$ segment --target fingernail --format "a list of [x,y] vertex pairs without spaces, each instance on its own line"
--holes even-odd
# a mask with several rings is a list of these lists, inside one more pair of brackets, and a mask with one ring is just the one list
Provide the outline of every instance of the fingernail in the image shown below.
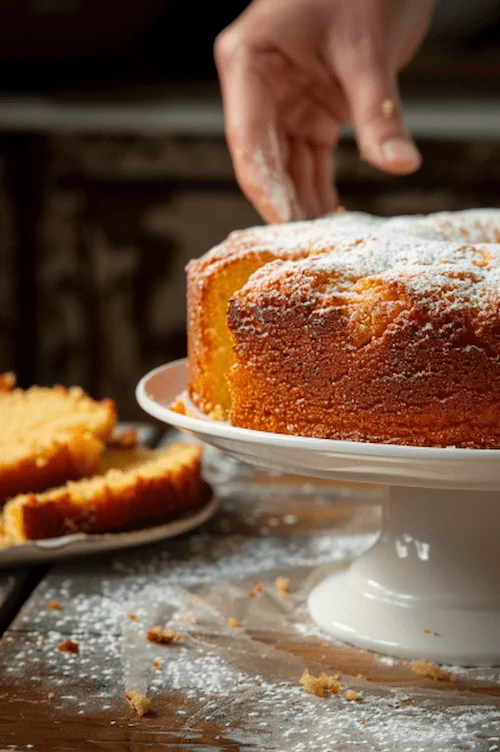
[[399,137],[395,137],[384,142],[381,146],[382,152],[384,159],[390,162],[409,163],[419,163],[421,158],[419,152],[413,143],[406,139]]

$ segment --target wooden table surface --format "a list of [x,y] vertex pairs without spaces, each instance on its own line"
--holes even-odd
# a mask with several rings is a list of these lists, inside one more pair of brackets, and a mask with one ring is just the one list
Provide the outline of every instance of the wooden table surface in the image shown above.
[[[305,618],[305,593],[313,581],[317,567],[332,566],[332,560],[351,556],[376,536],[378,513],[373,504],[356,504],[356,491],[350,488],[345,501],[305,505],[291,493],[286,497],[236,499],[229,495],[214,518],[200,530],[179,538],[132,551],[0,574],[0,749],[66,752],[84,750],[120,751],[298,750],[446,750],[492,751],[500,748],[500,682],[496,672],[480,670],[459,673],[451,683],[417,675],[409,665],[332,643],[301,625]],[[298,682],[305,667],[313,673],[339,673],[342,695],[321,699],[305,693]],[[157,623],[171,623],[184,639],[177,645],[153,645],[146,640],[146,631]],[[140,718],[126,703],[125,690],[134,688],[150,697],[152,713]],[[281,600],[274,593],[275,576],[280,573],[290,577],[291,593]],[[68,639],[79,645],[77,654],[61,652],[58,647]],[[348,702],[343,693],[350,688],[358,693],[358,701]],[[228,628],[227,615],[239,619],[241,628]],[[256,578],[263,584],[263,592],[251,593]]]

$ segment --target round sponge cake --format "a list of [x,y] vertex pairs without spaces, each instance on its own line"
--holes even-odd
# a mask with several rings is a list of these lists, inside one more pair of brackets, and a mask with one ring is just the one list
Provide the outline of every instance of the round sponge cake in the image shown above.
[[463,212],[385,219],[350,213],[333,215],[319,220],[254,229],[231,235],[228,241],[188,266],[189,395],[201,410],[239,426],[287,434],[385,443],[482,448],[500,448],[500,210],[473,210]]

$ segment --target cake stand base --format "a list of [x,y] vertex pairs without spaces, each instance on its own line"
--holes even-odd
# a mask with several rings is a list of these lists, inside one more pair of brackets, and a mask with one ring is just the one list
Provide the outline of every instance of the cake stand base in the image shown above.
[[342,571],[331,575],[314,588],[309,597],[309,612],[317,624],[340,639],[356,646],[408,659],[423,658],[441,663],[477,666],[500,664],[500,492],[405,488],[390,487],[384,509],[382,531],[378,542],[372,548]]

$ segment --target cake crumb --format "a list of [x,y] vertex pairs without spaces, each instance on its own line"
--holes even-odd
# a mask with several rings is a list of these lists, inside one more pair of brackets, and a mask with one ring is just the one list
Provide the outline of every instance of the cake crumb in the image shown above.
[[257,594],[262,592],[264,588],[262,582],[261,582],[257,580],[253,582],[252,589],[248,592],[249,597],[255,597]]
[[321,672],[317,678],[309,673],[308,669],[305,669],[300,679],[300,682],[306,691],[319,697],[323,698],[326,691],[336,694],[340,689],[340,685],[338,681],[338,675],[330,676],[322,672]]
[[394,103],[391,99],[387,99],[382,102],[381,106],[381,110],[384,117],[389,117],[393,114],[394,110]]
[[237,697],[233,700],[233,704],[241,704],[243,701],[241,697]]
[[130,613],[128,616],[129,620],[133,621],[137,621],[137,615],[133,613]]
[[217,421],[224,421],[226,418],[226,412],[220,404],[218,404],[208,413],[208,417],[212,420]]
[[182,636],[178,634],[171,629],[162,627],[158,625],[149,630],[146,636],[148,641],[159,644],[168,644],[182,640]]
[[348,701],[353,702],[362,700],[361,699],[361,694],[356,691],[351,689],[347,689],[344,693],[344,698]]
[[153,667],[154,668],[158,670],[162,667],[162,664],[157,661],[156,661],[152,663]]
[[276,591],[279,598],[283,598],[286,594],[290,593],[289,578],[281,576],[276,578],[275,583]]
[[48,608],[52,610],[56,610],[60,608],[60,602],[57,600],[53,599],[48,602]]
[[58,650],[61,652],[76,654],[79,652],[79,644],[69,639],[68,639],[62,643],[58,646]]
[[142,717],[150,711],[150,702],[148,698],[143,694],[137,691],[133,690],[125,691],[125,696],[130,706],[138,715]]
[[411,666],[413,673],[423,677],[439,681],[453,681],[454,679],[453,675],[451,672],[441,669],[437,664],[423,660],[416,660],[411,663]]
[[186,415],[186,407],[184,402],[181,398],[177,398],[170,406],[170,410],[178,414],[182,415]]
[[236,628],[240,626],[240,624],[239,620],[233,617],[229,617],[227,622],[229,627],[232,628]]

